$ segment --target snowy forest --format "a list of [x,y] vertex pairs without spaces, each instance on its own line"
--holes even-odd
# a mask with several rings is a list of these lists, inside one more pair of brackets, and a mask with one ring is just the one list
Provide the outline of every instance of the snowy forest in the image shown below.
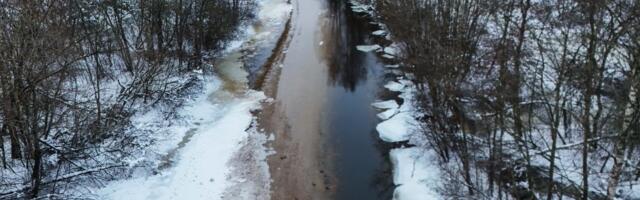
[[629,192],[638,192],[637,184],[640,178],[640,105],[638,93],[640,82],[640,2],[631,0],[612,0],[602,1],[580,0],[541,1],[523,0],[493,1],[439,0],[382,0],[374,2],[392,32],[406,46],[408,71],[414,73],[419,92],[418,105],[423,113],[421,132],[427,136],[429,145],[437,151],[443,169],[450,174],[451,180],[447,180],[448,196],[455,198],[504,199],[510,196],[516,199],[626,199]]
[[195,0],[177,0],[173,1],[0,1],[0,25],[2,29],[0,36],[0,93],[2,104],[0,115],[0,155],[2,168],[0,188],[17,185],[14,190],[0,190],[1,194],[23,193],[32,199],[44,194],[55,195],[69,181],[79,177],[90,178],[98,172],[124,166],[120,160],[148,144],[137,136],[136,130],[130,130],[129,119],[140,108],[157,105],[178,106],[181,102],[180,97],[199,84],[195,70],[206,70],[205,63],[225,46],[225,42],[232,38],[238,25],[252,14],[255,2],[244,0],[217,1]]
[[395,200],[482,199],[546,199],[607,200],[640,199],[640,0],[197,0],[0,0],[0,199],[391,199]]

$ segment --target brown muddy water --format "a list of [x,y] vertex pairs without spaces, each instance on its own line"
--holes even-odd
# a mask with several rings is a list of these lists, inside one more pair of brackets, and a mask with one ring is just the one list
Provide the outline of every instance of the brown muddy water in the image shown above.
[[388,156],[389,147],[380,141],[374,128],[379,122],[370,104],[375,101],[382,87],[384,76],[383,65],[374,52],[368,53],[357,51],[356,45],[372,44],[374,39],[370,33],[376,29],[366,18],[350,11],[346,1],[334,0],[294,0],[291,23],[283,35],[286,41],[278,51],[272,62],[267,65],[271,69],[264,79],[261,89],[273,99],[258,116],[259,125],[267,131],[275,134],[275,140],[271,145],[277,152],[268,159],[272,178],[273,178],[271,199],[391,199],[393,187]]

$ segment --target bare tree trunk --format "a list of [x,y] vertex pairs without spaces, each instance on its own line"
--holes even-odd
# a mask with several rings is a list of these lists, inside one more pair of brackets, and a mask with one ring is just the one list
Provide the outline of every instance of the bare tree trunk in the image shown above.
[[37,143],[33,145],[34,147],[32,154],[34,155],[32,155],[34,162],[31,173],[31,186],[30,197],[33,198],[37,198],[42,180],[42,153],[39,147],[40,145]]
[[122,20],[122,14],[120,10],[116,5],[113,9],[116,20],[116,24],[111,26],[116,26],[112,29],[117,33],[114,33],[118,36],[117,43],[119,45],[121,54],[123,56],[123,60],[125,64],[126,71],[127,71],[133,75],[134,71],[133,60],[130,52],[128,39],[126,37],[124,24]]
[[[640,86],[640,81],[638,75],[640,68],[637,62],[638,56],[640,56],[640,52],[631,52],[632,57],[629,61],[631,68],[631,72],[628,78],[630,80],[629,89],[629,94],[626,100],[623,101],[627,104],[623,106],[622,117],[622,121],[620,129],[619,137],[613,147],[613,159],[614,163],[607,185],[607,199],[614,199],[616,194],[617,189],[626,161],[625,154],[632,136],[632,126],[636,123],[633,118],[639,111],[633,106],[637,106],[638,94],[638,90]],[[631,153],[627,154],[631,156]]]
[[12,131],[10,129],[10,137],[11,151],[11,155],[12,159],[21,159],[22,157],[22,152],[20,142],[18,136],[19,138],[17,131],[16,132],[14,128]]

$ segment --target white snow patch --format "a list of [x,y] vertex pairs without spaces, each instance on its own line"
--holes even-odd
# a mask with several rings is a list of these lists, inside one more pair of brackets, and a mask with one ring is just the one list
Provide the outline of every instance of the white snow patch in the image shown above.
[[376,45],[358,45],[356,46],[357,50],[364,52],[369,52],[378,50],[382,48],[380,45],[374,44]]
[[391,46],[387,47],[384,48],[384,53],[391,55],[395,55],[394,56],[398,54],[399,50],[395,47]]
[[399,106],[395,100],[388,100],[386,101],[379,101],[371,104],[374,108],[381,109],[391,109],[398,108]]
[[405,87],[406,86],[402,84],[394,81],[390,81],[385,85],[383,86],[391,91],[398,92],[402,91]]
[[405,141],[409,140],[412,133],[412,128],[415,124],[415,119],[414,121],[413,116],[406,112],[402,112],[395,115],[389,119],[380,123],[376,126],[376,130],[377,130],[381,139],[386,142],[398,142]]
[[381,56],[388,59],[393,59],[396,57],[393,55],[387,54],[385,54],[383,55]]
[[400,79],[402,80],[397,81],[404,85],[409,86],[413,85],[413,82],[409,80],[404,79]]
[[397,64],[393,65],[385,65],[386,68],[390,68],[394,69],[395,68],[399,68],[399,65]]
[[282,23],[291,11],[293,9],[292,5],[283,0],[264,0],[260,2],[260,10],[258,16],[262,22],[278,23],[276,24]]
[[436,191],[426,188],[424,184],[411,184],[401,185],[395,188],[393,196],[393,200],[440,200],[442,199]]
[[[224,190],[232,184],[229,179],[230,173],[230,167],[226,164],[240,147],[240,143],[249,136],[245,130],[250,126],[253,117],[250,111],[259,107],[259,101],[265,98],[264,93],[252,91],[246,94],[247,98],[240,98],[229,102],[225,107],[224,113],[219,113],[222,117],[215,121],[200,127],[198,131],[181,152],[174,167],[158,175],[112,182],[96,193],[102,199],[221,199]],[[220,111],[214,107],[199,107],[199,113],[193,116]]]
[[397,113],[398,113],[398,109],[394,108],[392,108],[378,114],[377,113],[377,117],[383,120],[386,120],[390,118]]
[[[415,114],[417,114],[415,106],[412,102],[414,102],[416,90],[415,86],[409,83],[408,84],[402,80],[400,80],[400,83],[406,86],[402,91],[402,93],[398,96],[404,100],[404,103],[400,106],[399,111],[402,112],[411,112]],[[418,116],[416,115],[414,115],[414,116]]]
[[381,36],[386,34],[388,33],[384,30],[379,30],[372,32],[372,35],[379,36]]
[[353,12],[366,12],[368,11],[368,7],[364,5],[355,5],[351,7]]
[[392,149],[390,153],[390,158],[393,165],[393,183],[399,186],[394,190],[393,200],[437,200],[442,198],[436,190],[438,189],[439,185],[438,185],[441,175],[438,166],[434,164],[437,159],[435,152],[419,147],[413,147],[409,148],[404,148]]

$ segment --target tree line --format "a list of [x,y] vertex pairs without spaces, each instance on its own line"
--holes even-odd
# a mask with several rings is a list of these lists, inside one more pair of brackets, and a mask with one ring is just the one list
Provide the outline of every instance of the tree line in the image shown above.
[[560,199],[568,197],[575,199],[604,199],[627,198],[628,190],[638,190],[640,175],[640,104],[638,92],[640,84],[640,2],[633,0],[554,0],[550,1],[506,0],[475,1],[471,0],[374,0],[374,4],[394,36],[404,47],[406,72],[414,75],[419,92],[418,104],[423,115],[421,132],[428,138],[428,144],[438,152],[444,171],[452,175],[446,182],[444,193],[453,198],[494,199]]
[[251,17],[256,3],[252,0],[92,0],[53,0],[13,1],[0,1],[0,137],[0,198],[28,197],[32,198],[63,194],[63,183],[68,183],[82,175],[108,174],[101,171],[125,166],[120,161],[130,155],[128,150],[146,145],[131,134],[129,118],[144,106],[165,105],[179,105],[179,96],[198,83],[193,71],[205,68],[225,46],[225,42],[233,38],[239,25]]

